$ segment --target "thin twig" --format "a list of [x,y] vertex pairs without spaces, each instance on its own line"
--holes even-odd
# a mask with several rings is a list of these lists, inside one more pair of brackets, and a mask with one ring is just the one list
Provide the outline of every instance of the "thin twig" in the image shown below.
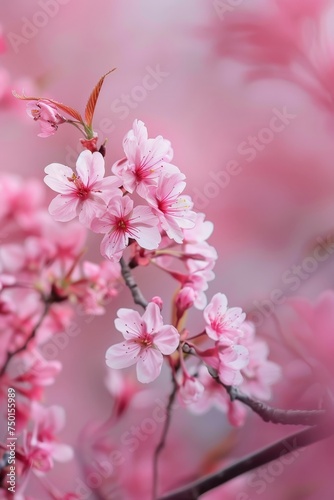
[[174,402],[177,391],[177,385],[174,379],[173,381],[173,388],[171,393],[169,397],[168,403],[166,407],[166,418],[162,432],[160,440],[155,450],[153,460],[153,500],[156,500],[157,496],[158,482],[158,462],[159,456],[165,445],[167,436],[171,421],[172,411],[172,406]]
[[132,295],[134,302],[139,305],[146,309],[148,303],[142,293],[134,279],[131,273],[130,268],[123,258],[121,258],[120,262],[122,275],[126,284],[130,291]]
[[51,305],[51,302],[46,300],[44,303],[44,309],[38,321],[24,344],[14,351],[10,352],[7,352],[7,356],[4,364],[0,371],[0,378],[4,374],[6,370],[11,359],[19,353],[26,349],[29,343],[35,336],[37,332],[48,312]]
[[197,500],[203,494],[227,482],[232,479],[252,470],[291,453],[297,458],[301,454],[296,450],[315,443],[324,439],[334,434],[334,426],[332,421],[330,425],[312,427],[293,434],[240,460],[228,467],[171,492],[159,498],[158,500]]

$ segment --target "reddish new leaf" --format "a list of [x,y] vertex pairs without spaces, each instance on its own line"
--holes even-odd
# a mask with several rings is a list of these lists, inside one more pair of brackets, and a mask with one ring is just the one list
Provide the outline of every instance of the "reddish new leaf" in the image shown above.
[[117,68],[113,68],[113,69],[106,73],[99,81],[93,90],[88,100],[85,110],[85,121],[88,126],[91,127],[94,113],[96,105],[105,77],[115,70]]
[[74,109],[70,107],[52,99],[40,97],[30,97],[23,95],[19,95],[16,91],[12,91],[13,96],[17,98],[22,100],[26,100],[30,101],[34,100],[38,101],[39,100],[46,102],[48,102],[54,104],[55,106],[69,115],[73,118],[81,122],[83,121],[80,113]]

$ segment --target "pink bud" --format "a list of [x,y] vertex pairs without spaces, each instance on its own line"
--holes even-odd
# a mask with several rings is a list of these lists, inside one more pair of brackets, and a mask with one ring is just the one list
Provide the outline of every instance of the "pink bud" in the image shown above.
[[162,298],[158,296],[154,296],[151,300],[151,302],[154,302],[159,308],[161,312],[163,307],[163,302]]

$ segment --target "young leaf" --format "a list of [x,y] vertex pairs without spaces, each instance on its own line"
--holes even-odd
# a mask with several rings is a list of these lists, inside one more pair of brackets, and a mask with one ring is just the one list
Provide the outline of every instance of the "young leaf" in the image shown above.
[[102,77],[94,88],[88,100],[85,110],[85,121],[88,126],[91,127],[95,108],[105,77],[115,70],[117,68],[114,68],[108,72]]

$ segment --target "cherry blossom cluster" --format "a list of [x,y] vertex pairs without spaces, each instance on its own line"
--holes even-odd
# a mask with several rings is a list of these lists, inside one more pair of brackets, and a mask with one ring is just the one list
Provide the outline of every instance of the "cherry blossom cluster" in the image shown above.
[[[70,459],[71,451],[64,445],[55,445],[54,436],[63,424],[64,415],[58,407],[43,408],[40,403],[43,386],[52,383],[61,366],[57,361],[48,361],[38,356],[38,348],[58,332],[66,331],[73,314],[73,304],[79,305],[87,314],[103,314],[106,305],[116,294],[122,280],[130,289],[135,302],[144,308],[143,315],[131,308],[119,308],[115,322],[115,334],[122,333],[123,339],[106,350],[106,365],[115,370],[135,365],[138,381],[145,384],[154,381],[160,374],[165,360],[170,369],[175,390],[181,404],[196,412],[203,412],[214,404],[224,411],[233,425],[243,424],[247,413],[238,401],[232,402],[226,389],[239,385],[246,394],[264,399],[271,398],[271,386],[280,376],[279,366],[268,360],[268,347],[264,341],[256,339],[254,325],[246,320],[246,314],[238,307],[229,307],[225,294],[217,293],[207,302],[208,283],[213,280],[217,252],[207,241],[212,233],[214,224],[205,220],[205,214],[194,212],[192,199],[186,193],[186,177],[173,162],[173,151],[170,142],[161,136],[150,138],[143,122],[136,119],[123,141],[124,156],[108,168],[105,161],[105,143],[98,147],[98,137],[93,128],[93,115],[105,74],[90,95],[83,118],[79,112],[54,100],[14,94],[18,98],[27,100],[27,114],[41,125],[40,136],[44,138],[54,134],[60,126],[67,123],[79,129],[84,137],[80,139],[83,149],[77,160],[75,171],[67,165],[52,163],[45,168],[45,183],[57,194],[49,206],[50,222],[40,205],[40,185],[32,184],[39,196],[27,196],[27,185],[24,198],[20,197],[20,187],[10,178],[6,181],[10,187],[5,189],[7,208],[2,215],[7,239],[1,249],[1,305],[8,334],[2,352],[4,388],[13,387],[18,393],[18,410],[22,424],[22,476],[26,475],[29,466],[43,473],[51,468],[54,460]],[[132,270],[139,266],[151,266],[172,278],[178,286],[172,300],[172,314],[170,325],[164,322],[164,304],[159,292],[147,303],[132,275]],[[105,260],[99,264],[81,260],[86,230],[103,234],[100,244],[100,251]],[[190,333],[186,326],[187,314],[193,307],[203,311],[203,326],[200,332]],[[115,407],[112,419],[120,419],[134,393],[125,388],[123,393],[115,398]],[[98,443],[100,435],[98,431],[94,440]],[[22,199],[29,205],[21,207]]]
[[[78,157],[75,172],[68,166],[56,163],[46,166],[45,183],[59,194],[50,202],[49,211],[55,220],[65,222],[78,218],[79,222],[92,231],[104,234],[100,247],[101,254],[112,262],[120,262],[129,247],[129,263],[131,268],[153,264],[178,282],[178,290],[173,300],[174,325],[165,325],[161,314],[162,300],[158,296],[148,303],[142,316],[135,310],[122,308],[118,312],[114,327],[124,336],[124,341],[109,348],[106,354],[107,365],[112,368],[125,368],[136,364],[138,380],[145,383],[154,381],[160,374],[164,356],[168,359],[179,388],[179,397],[186,404],[197,402],[211,383],[200,365],[196,367],[196,375],[190,375],[184,360],[189,357],[182,349],[185,344],[202,365],[217,371],[220,381],[228,386],[244,384],[251,394],[261,393],[270,398],[270,385],[279,378],[279,367],[266,359],[268,354],[264,343],[256,344],[254,340],[254,326],[245,321],[245,315],[240,308],[228,308],[226,295],[216,294],[208,305],[205,292],[214,276],[213,269],[218,252],[206,242],[213,230],[213,224],[205,219],[205,214],[194,212],[191,198],[183,193],[186,187],[185,175],[172,163],[173,151],[170,142],[161,136],[150,138],[143,122],[135,120],[132,128],[123,139],[124,157],[112,165],[110,175],[106,175],[105,161],[102,152],[85,149]],[[214,346],[201,351],[195,343],[189,342],[187,330],[182,328],[186,312],[193,306],[204,310],[205,330],[195,336],[201,343],[213,340]],[[39,119],[45,137],[45,120],[54,125],[52,134],[59,121],[53,104],[42,103],[46,117],[36,114],[33,119]],[[228,395],[217,385],[217,389],[223,396],[226,410]],[[176,265],[177,261],[183,265],[184,272]],[[232,421],[241,423],[242,418],[236,418]],[[31,101],[27,110],[31,114]],[[228,407],[238,406],[231,403]]]
[[[86,236],[86,229],[74,222],[67,225],[52,222],[45,206],[43,184],[37,180],[24,180],[17,176],[5,174],[0,177],[1,210],[0,215],[0,336],[0,399],[4,420],[6,415],[8,389],[15,391],[15,404],[17,477],[19,481],[19,490],[21,495],[31,474],[41,477],[53,467],[55,461],[66,461],[72,458],[73,453],[71,448],[58,442],[57,435],[65,423],[65,410],[59,406],[42,404],[45,388],[52,384],[62,368],[61,362],[47,357],[45,348],[57,335],[71,328],[75,308],[86,314],[102,314],[110,300],[117,295],[120,281],[120,269],[118,264],[103,261],[99,264],[82,259]],[[3,473],[1,480],[5,481],[8,470],[6,441],[0,443],[0,454]],[[60,495],[54,498],[71,499]],[[8,489],[4,483],[1,492]]]

